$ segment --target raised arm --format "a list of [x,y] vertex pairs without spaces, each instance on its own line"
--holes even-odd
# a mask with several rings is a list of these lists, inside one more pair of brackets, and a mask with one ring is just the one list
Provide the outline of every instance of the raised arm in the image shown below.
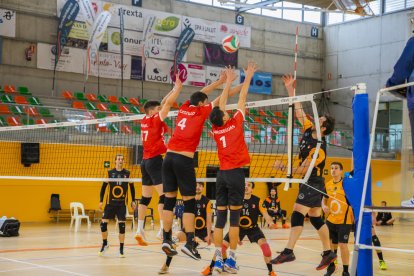
[[218,105],[220,109],[224,111],[226,106],[227,100],[230,95],[230,90],[232,82],[237,78],[237,76],[234,70],[230,66],[223,71],[223,73],[225,77],[225,87],[223,90],[222,94],[213,100],[213,106],[217,106]]
[[254,62],[250,61],[249,61],[247,69],[244,69],[245,75],[245,79],[241,88],[240,95],[239,94],[238,109],[240,109],[243,113],[244,114],[245,112],[245,107],[248,91],[250,85],[251,79],[252,79],[254,74],[257,70],[257,66]]
[[206,86],[202,89],[200,91],[208,95],[209,94],[213,91],[215,90],[224,83],[226,82],[226,79],[225,70],[222,70],[220,74],[220,75],[219,79],[214,82],[213,81],[210,85]]
[[[289,97],[293,97],[294,95],[294,87],[296,84],[294,79],[291,74],[286,75],[282,76],[282,79],[287,90]],[[295,110],[295,116],[303,126],[306,118],[306,114],[303,110],[302,104],[300,103],[296,103],[294,104]]]
[[396,63],[394,67],[394,71],[393,74],[388,80],[386,84],[387,87],[401,84],[405,82],[410,76],[414,69],[414,37],[413,37],[408,40],[408,41],[399,59]]
[[165,102],[162,106],[160,113],[159,111],[160,117],[160,118],[162,121],[167,117],[169,110],[170,112],[171,107],[174,103],[178,97],[182,89],[182,83],[180,79],[178,74],[176,74],[176,80],[175,84],[173,88],[168,94],[169,94],[167,98],[166,96]]

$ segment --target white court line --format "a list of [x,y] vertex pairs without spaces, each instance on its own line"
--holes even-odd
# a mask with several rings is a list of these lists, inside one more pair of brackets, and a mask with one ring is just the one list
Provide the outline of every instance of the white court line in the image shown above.
[[70,271],[65,270],[52,267],[28,262],[22,261],[17,260],[3,257],[0,257],[0,259],[1,259],[5,260],[22,264],[25,264],[34,266],[34,267],[30,269],[39,268],[43,268],[51,270],[57,271],[74,275],[85,276],[87,276],[87,274],[83,274]]

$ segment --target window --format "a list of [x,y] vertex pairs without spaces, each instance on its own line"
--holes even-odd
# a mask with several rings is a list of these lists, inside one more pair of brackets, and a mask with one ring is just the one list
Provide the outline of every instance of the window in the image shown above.
[[[305,22],[309,22],[317,24],[321,24],[321,12],[317,11],[313,11],[305,10],[304,13],[304,20]],[[306,8],[311,9],[315,9],[315,7],[311,6],[303,6]]]
[[294,20],[292,21],[297,21],[301,22],[302,20],[302,12],[304,11],[300,10],[303,7],[301,6],[303,5],[299,4],[288,2],[283,2],[283,7],[288,9],[284,9],[283,12],[283,19]]
[[212,5],[212,0],[189,0],[189,2],[200,3],[198,4]]
[[400,10],[405,8],[405,0],[385,0],[385,8],[384,12],[386,13],[395,11]]
[[274,17],[278,18],[282,18],[282,9],[279,9],[283,7],[283,3],[281,2],[277,2],[279,3],[276,3],[268,6],[271,6],[275,8],[280,8],[276,10],[264,9],[262,9],[262,15]]
[[214,6],[222,8],[234,10],[235,9],[234,6],[225,6],[225,3],[224,5],[220,5],[222,4],[217,0],[213,0],[213,6]]
[[331,13],[327,13],[327,25],[329,25],[343,22],[343,17],[344,17],[343,13],[337,13],[329,12]]

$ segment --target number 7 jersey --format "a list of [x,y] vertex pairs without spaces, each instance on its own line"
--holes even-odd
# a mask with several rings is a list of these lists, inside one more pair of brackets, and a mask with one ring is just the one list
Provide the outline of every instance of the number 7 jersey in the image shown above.
[[244,114],[239,110],[237,110],[233,117],[228,120],[223,126],[219,127],[213,125],[212,131],[215,140],[217,144],[219,161],[220,161],[220,170],[228,170],[242,167],[250,163],[250,158],[248,152],[247,146],[245,141],[243,125],[244,119]]

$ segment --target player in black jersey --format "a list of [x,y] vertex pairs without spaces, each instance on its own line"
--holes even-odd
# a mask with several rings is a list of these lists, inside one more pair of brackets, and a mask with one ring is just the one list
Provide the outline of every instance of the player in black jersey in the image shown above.
[[[252,182],[245,182],[245,190],[239,225],[240,229],[239,236],[239,242],[240,244],[246,235],[251,243],[257,243],[261,248],[266,265],[270,276],[275,276],[276,274],[273,270],[271,262],[271,250],[262,231],[259,227],[257,223],[260,213],[272,229],[276,229],[276,226],[273,222],[272,218],[268,215],[267,210],[263,206],[263,200],[252,194],[255,184]],[[223,258],[225,258],[227,249],[229,246],[229,234],[227,234],[223,240],[222,251]],[[211,275],[216,261],[213,259],[210,265],[205,268],[202,272],[202,275]]]
[[266,208],[268,213],[272,218],[275,224],[276,224],[277,219],[280,218],[282,219],[282,228],[290,228],[288,224],[286,224],[286,218],[287,214],[286,210],[281,209],[280,199],[278,197],[277,188],[273,186],[270,190],[270,196],[265,199],[263,203],[263,207]]
[[[298,119],[303,127],[303,135],[299,147],[300,166],[293,169],[293,173],[304,176],[308,170],[315,153],[317,145],[321,145],[309,178],[306,185],[301,183],[291,218],[291,230],[288,242],[285,248],[279,256],[272,260],[272,264],[280,264],[296,260],[293,249],[302,232],[306,214],[309,215],[311,223],[317,231],[323,246],[322,260],[315,270],[324,270],[330,263],[335,261],[337,257],[335,253],[330,250],[329,232],[328,228],[321,217],[322,211],[321,209],[322,195],[321,191],[325,190],[324,178],[322,176],[326,158],[326,143],[325,136],[330,134],[334,130],[335,120],[331,116],[325,115],[319,118],[319,130],[322,137],[319,142],[317,135],[318,128],[308,118],[302,107],[301,103],[294,104],[296,118]],[[290,75],[286,75],[282,78],[290,97],[294,96],[295,79]],[[286,164],[280,161],[276,161],[274,167],[281,171],[286,171]]]
[[130,201],[128,192],[130,191],[131,197],[131,205],[134,210],[136,208],[135,199],[135,189],[133,183],[125,182],[121,179],[130,178],[130,172],[123,168],[124,160],[124,155],[118,154],[115,158],[115,168],[108,171],[108,178],[113,179],[120,179],[117,181],[111,181],[103,183],[100,193],[100,198],[99,209],[102,210],[105,193],[107,192],[106,203],[103,213],[102,220],[100,225],[102,234],[103,243],[99,254],[101,257],[109,247],[107,240],[108,235],[107,226],[109,219],[114,219],[116,215],[118,220],[119,230],[120,252],[120,257],[125,257],[124,254],[125,224],[127,203]]
[[[212,202],[205,196],[202,193],[204,189],[204,183],[198,181],[196,186],[195,207],[195,237],[205,242],[210,245],[212,241]],[[176,242],[182,242],[186,241],[186,233],[185,229],[183,229],[175,233],[173,239]],[[168,273],[169,267],[172,260],[172,257],[167,256],[166,262],[160,270],[158,274],[164,274]],[[198,242],[196,242],[195,249],[198,245]]]

